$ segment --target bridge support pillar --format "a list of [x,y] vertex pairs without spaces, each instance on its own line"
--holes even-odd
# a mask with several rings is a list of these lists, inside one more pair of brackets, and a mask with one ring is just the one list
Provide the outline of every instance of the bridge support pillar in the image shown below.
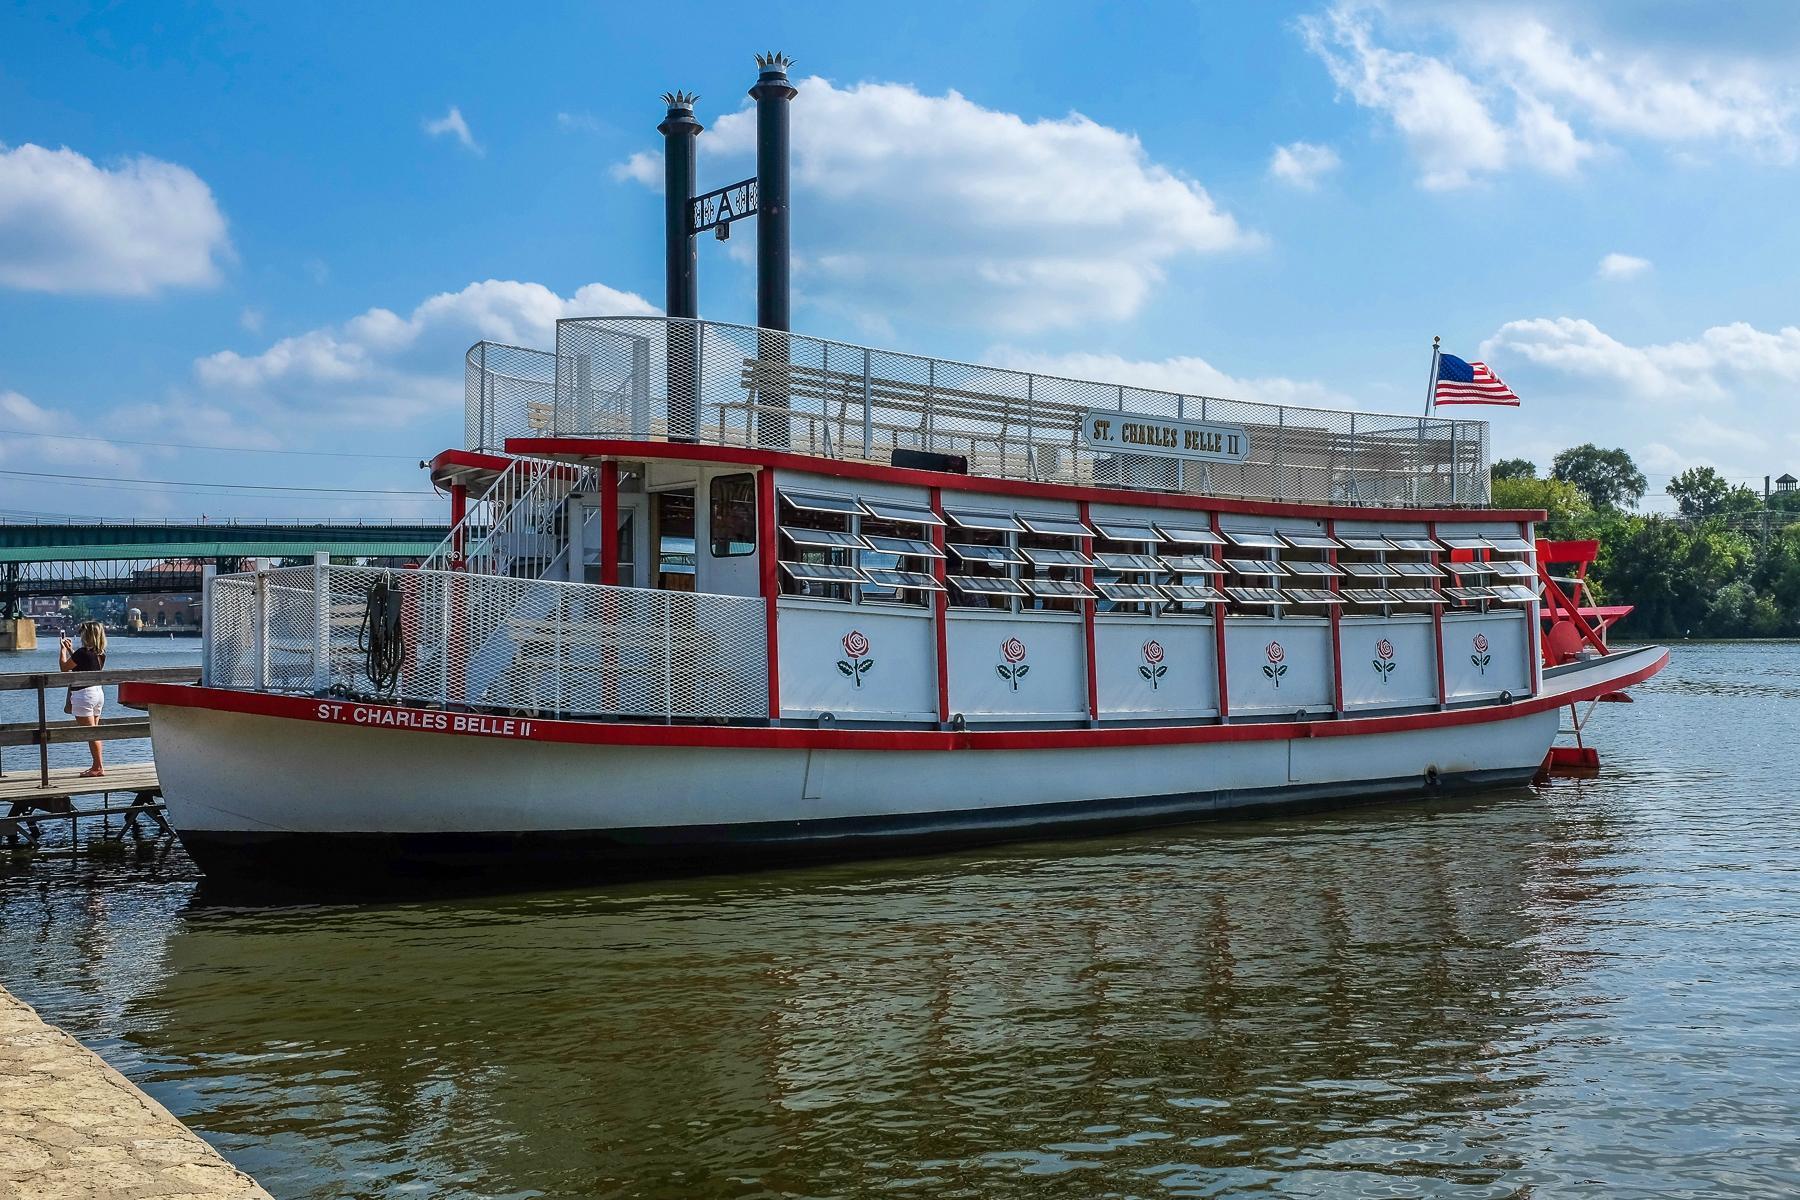
[[37,642],[35,621],[30,617],[17,616],[0,618],[0,651],[25,650],[33,650],[37,648]]

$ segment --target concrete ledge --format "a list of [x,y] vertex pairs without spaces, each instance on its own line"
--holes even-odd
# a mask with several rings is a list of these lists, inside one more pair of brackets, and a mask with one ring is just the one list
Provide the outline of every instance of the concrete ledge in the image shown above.
[[271,1200],[267,1192],[224,1159],[169,1112],[71,1036],[45,1023],[32,1008],[0,988],[0,1200],[73,1200],[77,1197],[125,1200]]

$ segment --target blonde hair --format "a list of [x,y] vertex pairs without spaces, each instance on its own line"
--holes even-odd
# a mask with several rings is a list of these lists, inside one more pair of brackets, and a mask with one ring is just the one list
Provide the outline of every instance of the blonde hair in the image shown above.
[[90,620],[83,623],[77,628],[82,644],[98,655],[104,656],[106,650],[107,639],[103,626],[97,621]]

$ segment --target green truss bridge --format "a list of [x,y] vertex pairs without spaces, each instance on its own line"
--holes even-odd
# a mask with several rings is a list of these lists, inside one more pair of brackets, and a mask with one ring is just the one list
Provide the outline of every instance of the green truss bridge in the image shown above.
[[439,545],[448,532],[447,525],[372,521],[310,522],[260,519],[184,523],[149,521],[102,522],[0,521],[0,615],[15,615],[25,597],[199,592],[204,565],[235,571],[245,558],[309,558],[321,550],[335,557],[423,559]]

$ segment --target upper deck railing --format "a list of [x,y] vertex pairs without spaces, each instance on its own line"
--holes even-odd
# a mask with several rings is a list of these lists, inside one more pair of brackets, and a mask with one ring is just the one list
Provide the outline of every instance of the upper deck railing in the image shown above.
[[[966,456],[971,473],[993,477],[1293,501],[1414,506],[1481,506],[1490,501],[1486,422],[1283,406],[1065,378],[918,356],[744,326],[656,316],[561,319],[554,352],[483,342],[466,353],[466,443],[470,449],[501,450],[511,437],[584,436],[691,440],[706,444],[787,449],[834,458],[889,462],[896,448]],[[1241,459],[1217,462],[1094,443],[1087,426],[1098,413],[1173,422],[1242,431]]]

